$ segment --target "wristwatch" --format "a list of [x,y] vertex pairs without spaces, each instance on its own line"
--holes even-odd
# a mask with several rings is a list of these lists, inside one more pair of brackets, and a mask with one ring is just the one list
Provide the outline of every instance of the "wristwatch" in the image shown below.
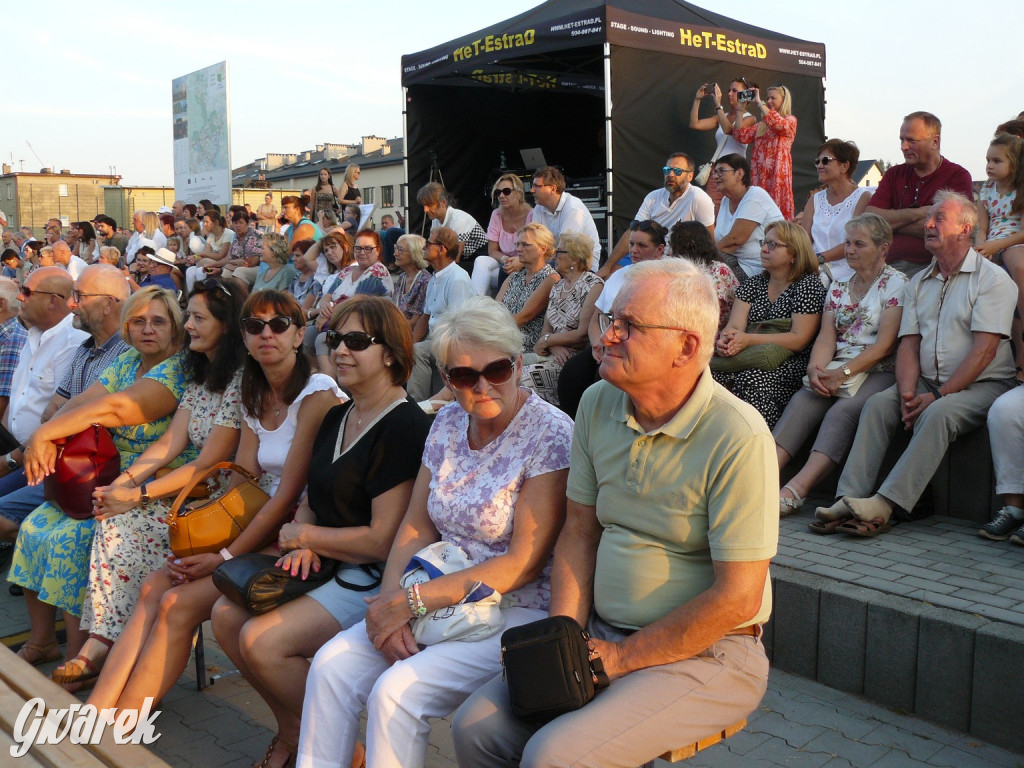
[[146,483],[143,483],[140,487],[140,500],[143,505],[147,505],[151,500],[150,496],[149,496]]
[[816,252],[816,255],[819,266],[825,264],[826,260],[824,256],[821,252]]
[[848,364],[844,364],[842,368],[842,371],[847,378],[849,378],[853,376],[852,372],[849,367]]

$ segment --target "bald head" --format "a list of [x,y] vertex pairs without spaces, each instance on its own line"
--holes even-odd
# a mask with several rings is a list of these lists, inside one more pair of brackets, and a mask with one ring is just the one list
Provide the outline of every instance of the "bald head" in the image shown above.
[[25,327],[35,327],[44,331],[55,326],[63,320],[70,311],[67,302],[73,287],[73,280],[66,270],[61,267],[50,266],[36,269],[24,280],[27,291],[22,291],[22,305],[20,315]]
[[[26,282],[34,290],[46,290],[63,295],[64,300],[70,295],[74,282],[66,270],[59,267],[54,266],[40,268],[32,272]],[[32,283],[34,277],[36,280]]]
[[72,254],[71,249],[65,241],[61,240],[57,240],[52,244],[54,262],[67,266],[70,262]]
[[81,273],[75,287],[80,291],[86,293],[108,294],[122,301],[126,300],[130,294],[130,288],[121,271],[111,264],[105,263],[89,265]]

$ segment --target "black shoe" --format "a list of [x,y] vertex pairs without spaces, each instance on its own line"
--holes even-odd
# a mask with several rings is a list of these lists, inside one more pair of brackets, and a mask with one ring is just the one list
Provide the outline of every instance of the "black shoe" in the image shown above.
[[1015,517],[1005,508],[999,510],[993,520],[978,530],[978,535],[985,538],[995,541],[1003,541],[1009,538],[1011,534],[1021,528],[1023,521]]
[[1010,540],[1012,543],[1024,546],[1024,525],[1022,525],[1010,536]]

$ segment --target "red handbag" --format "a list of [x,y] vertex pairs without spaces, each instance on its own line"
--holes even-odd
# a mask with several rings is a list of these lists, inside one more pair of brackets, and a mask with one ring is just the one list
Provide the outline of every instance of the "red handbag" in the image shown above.
[[54,441],[58,452],[54,472],[44,479],[44,498],[57,506],[68,516],[77,520],[93,518],[93,492],[96,487],[111,484],[120,475],[120,455],[107,429],[97,424],[92,425],[76,435]]

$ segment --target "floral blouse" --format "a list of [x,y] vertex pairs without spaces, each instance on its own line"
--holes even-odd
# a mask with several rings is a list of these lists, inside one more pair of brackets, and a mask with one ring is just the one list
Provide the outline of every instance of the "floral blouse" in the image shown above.
[[408,320],[423,314],[427,288],[432,278],[431,274],[426,270],[419,270],[411,284],[407,289],[408,274],[402,271],[398,275],[392,299]]
[[357,279],[353,281],[353,274],[358,268],[358,264],[352,264],[336,273],[330,281],[324,286],[324,293],[331,295],[334,300],[339,302],[357,294],[392,297],[393,293],[393,281],[390,273],[385,265],[378,261],[368,267]]
[[718,326],[718,333],[722,330],[728,321],[736,294],[736,290],[739,285],[739,281],[731,268],[723,262],[717,261],[710,261],[705,268],[709,274],[719,302],[720,314]]
[[581,313],[587,297],[592,289],[598,285],[603,285],[604,281],[593,272],[585,272],[571,285],[565,280],[556,283],[550,294],[546,316],[554,334],[579,329]]
[[[522,311],[533,294],[554,271],[548,264],[536,272],[531,278],[525,270],[512,274],[507,281],[502,303],[514,314]],[[521,328],[525,351],[532,352],[538,341],[543,327],[544,313],[540,313]]]
[[[865,349],[875,343],[884,309],[902,307],[904,302],[904,289],[909,280],[903,273],[886,264],[879,276],[858,303],[853,302],[850,295],[850,281],[837,281],[832,283],[828,292],[824,309],[834,315],[837,335],[836,356],[843,359],[851,359],[862,353]],[[873,371],[892,370],[892,357],[876,365]]]
[[995,240],[1005,238],[1020,232],[1022,224],[1021,214],[1011,212],[1017,193],[1014,189],[1009,194],[1000,195],[994,181],[986,181],[982,186],[979,196],[979,200],[988,213],[988,229],[987,240]]

